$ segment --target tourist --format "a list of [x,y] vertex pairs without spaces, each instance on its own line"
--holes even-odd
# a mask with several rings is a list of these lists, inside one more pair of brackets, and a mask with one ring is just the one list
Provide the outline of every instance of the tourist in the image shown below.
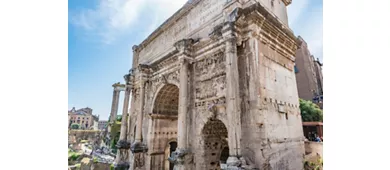
[[319,136],[316,135],[315,141],[318,142],[322,142],[322,141]]

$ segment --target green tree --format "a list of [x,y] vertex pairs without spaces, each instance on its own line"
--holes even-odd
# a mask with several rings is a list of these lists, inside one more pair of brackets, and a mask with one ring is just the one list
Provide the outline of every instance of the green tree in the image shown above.
[[300,108],[302,120],[303,122],[318,121],[322,122],[323,120],[323,113],[321,109],[316,104],[311,102],[312,101],[308,101],[301,99],[299,99],[300,104]]
[[80,127],[80,125],[76,123],[72,123],[74,124],[71,124],[71,129],[79,129]]
[[115,121],[121,122],[122,118],[122,115],[117,115],[117,120]]

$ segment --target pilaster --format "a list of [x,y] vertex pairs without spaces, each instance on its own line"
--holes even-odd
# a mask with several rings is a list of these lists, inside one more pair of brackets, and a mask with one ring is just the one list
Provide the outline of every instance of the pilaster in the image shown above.
[[227,22],[223,28],[223,36],[225,40],[226,46],[225,54],[226,56],[226,86],[227,90],[226,97],[226,112],[229,126],[228,127],[228,134],[229,156],[227,163],[229,169],[237,169],[240,164],[239,158],[241,155],[240,141],[241,137],[241,110],[240,106],[239,83],[239,78],[237,56],[237,36],[235,30],[235,26],[233,22]]

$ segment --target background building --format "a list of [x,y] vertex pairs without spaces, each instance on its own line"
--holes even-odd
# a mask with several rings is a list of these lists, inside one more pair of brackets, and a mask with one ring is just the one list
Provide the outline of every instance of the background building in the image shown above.
[[302,99],[311,101],[318,104],[322,108],[323,83],[322,68],[322,64],[319,59],[315,60],[313,55],[311,55],[307,44],[302,37],[298,36],[298,48],[296,52],[295,68],[296,78],[298,90],[299,97]]
[[104,130],[105,126],[106,127],[108,123],[108,121],[99,121],[98,124],[98,129],[100,130]]
[[87,129],[93,127],[94,123],[95,120],[99,118],[93,115],[92,114],[92,109],[88,107],[76,110],[74,106],[69,112],[68,110],[68,114],[70,118],[68,124],[70,128],[71,123],[72,124],[75,123],[79,124],[81,129]]

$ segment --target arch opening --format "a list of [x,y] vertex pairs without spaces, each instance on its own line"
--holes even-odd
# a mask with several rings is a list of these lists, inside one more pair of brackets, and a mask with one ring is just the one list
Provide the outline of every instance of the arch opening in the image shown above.
[[168,159],[172,153],[176,150],[177,144],[175,140],[177,137],[177,123],[179,104],[179,89],[177,85],[171,84],[164,84],[157,92],[155,95],[152,108],[152,113],[148,115],[151,117],[151,127],[149,131],[151,135],[150,137],[151,147],[150,145],[151,152],[160,154],[153,154],[152,156],[151,167],[154,167],[156,169],[162,169],[169,170],[173,169],[173,164],[168,161]]
[[208,169],[215,169],[217,170],[224,169],[227,159],[229,156],[229,150],[227,141],[228,133],[227,129],[223,122],[221,120],[215,119],[210,119],[205,125],[203,129],[202,130],[202,136],[204,143],[203,149],[204,149],[205,168]]
[[172,115],[178,115],[179,95],[179,89],[176,85],[170,84],[166,84],[165,86],[160,89],[155,99],[153,109],[153,114]]

